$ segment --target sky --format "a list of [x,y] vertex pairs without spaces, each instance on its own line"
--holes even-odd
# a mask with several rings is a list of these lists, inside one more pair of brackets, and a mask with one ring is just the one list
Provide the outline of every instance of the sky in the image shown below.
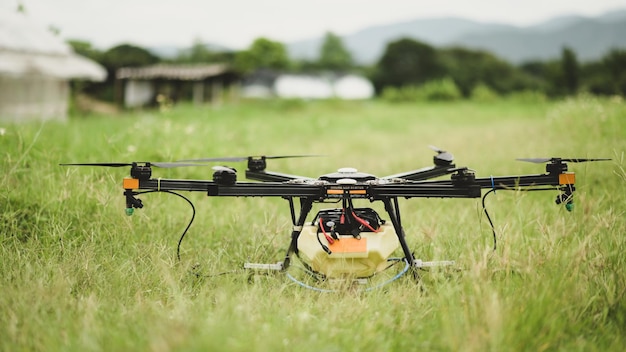
[[47,27],[51,26],[59,30],[62,39],[75,39],[88,41],[98,48],[106,49],[124,42],[146,47],[161,46],[187,47],[198,41],[220,45],[235,49],[246,49],[256,38],[263,37],[284,43],[319,37],[328,31],[338,35],[346,35],[371,26],[407,21],[422,18],[457,17],[484,22],[494,22],[525,26],[540,22],[556,16],[569,15],[595,16],[617,9],[626,9],[626,0],[381,0],[151,0],[0,0],[0,11],[15,11],[20,3],[24,5],[27,15]]

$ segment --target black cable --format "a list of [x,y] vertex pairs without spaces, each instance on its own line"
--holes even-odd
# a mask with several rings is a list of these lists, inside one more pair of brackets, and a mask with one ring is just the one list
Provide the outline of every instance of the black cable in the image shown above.
[[179,262],[180,260],[180,250],[181,244],[185,236],[193,222],[194,221],[196,212],[195,207],[191,201],[186,197],[178,193],[171,191],[163,191],[177,196],[185,200],[191,206],[192,210],[192,216],[188,224],[183,232],[180,237],[177,246],[177,258]]
[[492,230],[493,236],[493,245],[494,243],[493,250],[495,251],[497,247],[497,239],[495,228],[488,212],[485,205],[485,200],[487,196],[488,195],[493,192],[495,192],[495,188],[494,188],[485,193],[485,194],[482,198],[482,204],[483,210],[488,220]]
[[[182,242],[185,237],[195,218],[196,210],[194,204],[186,197],[176,192],[171,191],[167,190],[148,190],[150,191],[136,192],[136,195],[143,194],[159,192],[163,192],[178,196],[183,199],[191,206],[192,210],[192,215],[190,220],[180,237],[177,246],[177,259],[180,263],[180,249]],[[224,275],[240,273],[246,271],[238,270],[232,270],[230,271],[222,272],[215,274],[202,275],[202,274],[192,271],[189,272],[199,278],[204,277],[208,278],[211,277],[215,277]]]
[[[319,230],[316,234],[316,237],[318,242],[322,248],[326,253],[330,255],[332,253],[328,247],[321,242],[320,238],[319,234],[320,236]],[[324,225],[320,223],[320,226],[324,226]]]
[[185,236],[193,222],[194,221],[196,212],[195,207],[191,201],[186,197],[178,193],[172,191],[166,190],[149,190],[151,191],[137,192],[136,195],[158,192],[163,192],[178,196],[183,199],[191,206],[192,210],[192,216],[188,224],[179,239],[177,246],[177,258],[180,262],[180,250],[181,244]]

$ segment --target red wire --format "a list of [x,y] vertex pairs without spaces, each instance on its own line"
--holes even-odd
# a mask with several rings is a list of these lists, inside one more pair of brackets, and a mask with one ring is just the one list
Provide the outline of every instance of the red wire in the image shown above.
[[368,228],[372,232],[379,232],[379,230],[377,228],[376,230],[366,221],[360,218],[356,215],[354,211],[352,211],[352,214],[355,219],[364,226]]
[[334,239],[327,234],[324,228],[324,225],[323,220],[320,216],[319,221],[320,227],[322,231],[323,234],[327,240],[329,244],[333,244],[334,243]]

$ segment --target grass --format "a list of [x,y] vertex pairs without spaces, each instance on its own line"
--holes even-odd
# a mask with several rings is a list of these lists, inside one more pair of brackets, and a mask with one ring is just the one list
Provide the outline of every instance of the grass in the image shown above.
[[[257,102],[213,109],[180,106],[166,112],[142,111],[116,116],[93,116],[60,123],[0,125],[0,166],[4,172],[0,179],[0,351],[34,350],[241,351],[452,350],[456,351],[547,350],[621,351],[626,345],[626,238],[625,203],[626,106],[620,100],[602,100],[584,96],[575,99],[539,104],[524,104],[516,102],[388,105],[380,102]],[[576,210],[570,214],[553,202],[557,192],[516,193],[502,191],[486,199],[499,236],[498,251],[491,251],[491,233],[477,200],[416,199],[400,201],[409,244],[422,260],[457,259],[458,270],[442,269],[422,274],[423,292],[407,276],[378,291],[322,294],[298,287],[282,276],[251,276],[238,270],[244,261],[277,262],[287,246],[290,221],[284,199],[208,199],[202,194],[189,194],[199,213],[181,249],[182,262],[176,261],[176,243],[191,214],[187,203],[166,194],[143,195],[144,207],[131,218],[124,215],[121,181],[127,169],[58,167],[59,162],[134,161],[166,161],[189,158],[259,154],[325,154],[323,158],[272,160],[271,169],[313,177],[347,166],[381,176],[427,166],[431,159],[430,143],[454,152],[458,164],[472,167],[481,176],[543,172],[543,166],[513,161],[518,157],[612,157],[612,162],[569,165],[577,174]],[[210,168],[155,170],[160,178],[209,178]],[[188,272],[193,267],[205,274],[232,273],[200,279]]]

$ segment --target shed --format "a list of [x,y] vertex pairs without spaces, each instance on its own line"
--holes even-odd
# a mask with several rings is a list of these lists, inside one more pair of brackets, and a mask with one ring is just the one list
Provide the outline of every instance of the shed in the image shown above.
[[158,64],[153,66],[120,68],[116,72],[116,83],[117,99],[120,104],[126,107],[138,107],[153,104],[160,98],[174,102],[182,100],[192,100],[196,105],[208,101],[215,104],[221,102],[224,98],[226,88],[230,88],[238,79],[236,74],[227,64],[205,64],[183,65]]
[[11,121],[66,119],[70,93],[69,80],[82,80],[103,81],[106,77],[106,70],[95,62],[74,53],[70,46],[47,29],[21,13],[0,12],[0,119]]

